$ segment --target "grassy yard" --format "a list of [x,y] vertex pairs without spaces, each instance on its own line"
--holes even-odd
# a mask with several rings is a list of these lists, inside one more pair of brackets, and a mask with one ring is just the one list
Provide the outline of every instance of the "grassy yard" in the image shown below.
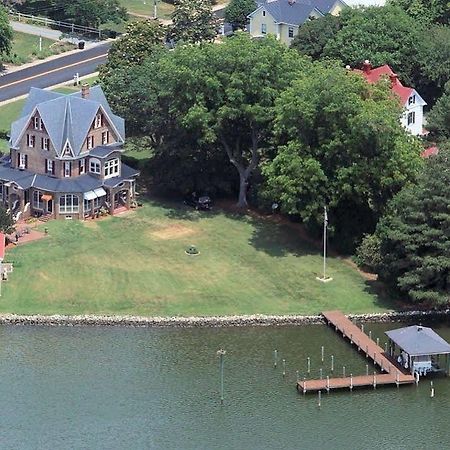
[[26,63],[36,59],[42,59],[52,55],[58,54],[75,48],[73,44],[51,40],[52,39],[42,38],[42,51],[39,50],[39,37],[34,35],[18,32],[15,31],[11,53],[9,57],[4,58],[4,62],[18,65]]
[[[124,216],[85,222],[73,221],[51,221],[46,224],[48,236],[43,239],[9,250],[6,259],[15,262],[15,268],[8,281],[4,283],[0,306],[1,312],[32,313],[105,313],[155,315],[200,315],[266,313],[317,313],[323,309],[338,308],[348,312],[382,311],[387,307],[375,294],[372,287],[351,267],[339,259],[329,258],[329,273],[335,280],[324,285],[315,279],[322,269],[320,250],[303,241],[295,229],[288,225],[276,224],[266,219],[235,215],[219,211],[204,213],[185,208],[179,205],[145,202],[143,207]],[[184,251],[192,243],[201,251],[199,256],[187,256]]]
[[[120,0],[120,3],[125,7],[126,7],[130,14],[136,14],[148,16],[153,16],[154,12],[154,0]],[[172,4],[168,3],[158,0],[157,5],[157,9],[158,17],[164,19],[170,19],[171,14],[175,8]]]

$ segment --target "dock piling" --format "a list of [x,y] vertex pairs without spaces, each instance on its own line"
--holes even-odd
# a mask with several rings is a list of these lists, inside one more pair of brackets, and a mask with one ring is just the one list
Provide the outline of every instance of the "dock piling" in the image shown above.
[[400,375],[400,373],[397,369],[396,376],[396,385],[398,389],[399,385],[399,383],[400,379],[399,381]]
[[331,355],[331,372],[334,372],[334,355]]
[[310,374],[311,366],[311,362],[310,357],[307,357],[307,373]]
[[296,370],[296,378],[298,384],[299,378],[299,372],[300,371]]
[[377,336],[376,341],[377,346],[379,346],[379,339]]
[[345,379],[346,375],[346,368],[347,367],[343,366],[343,376]]
[[430,397],[433,398],[434,398],[435,394],[434,386],[433,385],[433,381],[430,381]]
[[321,392],[319,389],[318,394],[318,406],[320,409],[321,405]]
[[323,364],[324,360],[324,346],[321,346],[321,361]]
[[370,365],[366,364],[366,376],[368,376],[369,372],[369,366]]
[[353,386],[353,377],[351,372],[350,377],[350,389],[352,392]]
[[323,369],[321,368],[319,369],[320,379],[323,379]]
[[361,324],[361,330],[364,334],[364,324]]
[[284,378],[286,375],[286,360],[284,359],[282,359],[283,371],[282,375],[283,375]]
[[369,330],[369,339],[372,339],[372,332],[373,331]]
[[278,357],[277,356],[277,350],[274,350],[274,368],[277,368],[277,361]]
[[373,375],[373,388],[376,389],[376,373],[374,370]]
[[327,382],[326,387],[328,394],[330,390],[330,385],[329,376],[327,376],[326,379]]

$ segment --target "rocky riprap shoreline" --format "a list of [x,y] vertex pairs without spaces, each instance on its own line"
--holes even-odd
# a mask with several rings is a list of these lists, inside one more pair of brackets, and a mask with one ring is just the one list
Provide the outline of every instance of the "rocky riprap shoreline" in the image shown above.
[[[322,324],[326,322],[321,315],[247,315],[225,316],[185,317],[156,317],[97,315],[30,315],[0,314],[0,324],[13,325],[75,326],[121,326],[144,327],[225,327],[259,326],[308,325]],[[348,316],[351,320],[361,323],[376,322],[380,323],[387,322],[415,322],[441,320],[450,317],[450,310],[442,310],[440,311],[422,311],[392,312],[372,314],[353,314]]]

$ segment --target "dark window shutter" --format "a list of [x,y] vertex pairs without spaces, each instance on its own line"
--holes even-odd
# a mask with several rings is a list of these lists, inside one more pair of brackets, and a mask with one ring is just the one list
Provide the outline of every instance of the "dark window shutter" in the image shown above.
[[25,168],[29,167],[28,166],[28,157],[29,156],[25,155]]
[[52,164],[52,175],[56,174],[55,173],[55,161],[53,161]]
[[47,167],[47,161],[49,160],[45,159],[44,162],[45,164],[44,169],[44,173],[47,173],[47,169],[48,165]]
[[21,166],[20,165],[20,154],[18,151],[17,156],[17,167]]

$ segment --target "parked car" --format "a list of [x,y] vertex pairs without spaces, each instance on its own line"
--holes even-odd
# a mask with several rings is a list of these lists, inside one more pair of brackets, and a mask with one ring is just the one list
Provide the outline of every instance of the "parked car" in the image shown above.
[[210,197],[205,195],[199,197],[194,191],[190,196],[187,196],[184,200],[184,204],[190,206],[194,207],[197,210],[210,210],[212,207],[212,202]]

